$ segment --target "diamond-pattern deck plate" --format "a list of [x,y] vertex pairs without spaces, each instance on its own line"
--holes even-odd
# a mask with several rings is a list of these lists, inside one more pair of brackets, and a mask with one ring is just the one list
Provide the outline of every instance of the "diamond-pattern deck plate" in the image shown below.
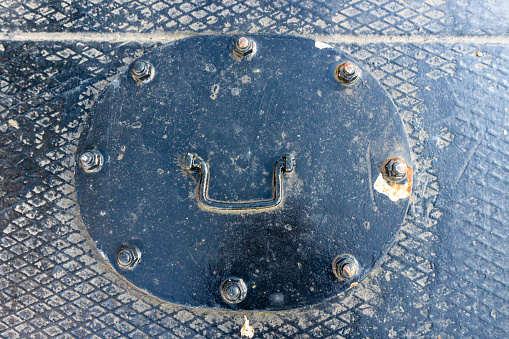
[[[509,261],[507,253],[509,142],[507,45],[492,46],[421,44],[338,45],[362,63],[386,88],[398,108],[408,133],[416,167],[414,192],[409,212],[399,237],[380,267],[346,294],[324,304],[294,312],[238,313],[203,311],[162,303],[129,285],[111,270],[94,248],[77,213],[73,176],[75,148],[97,95],[116,74],[138,56],[157,45],[101,43],[0,43],[0,336],[8,338],[133,338],[238,337],[246,315],[259,338],[451,337],[509,337]],[[458,1],[298,1],[265,2],[255,1],[103,1],[77,2],[51,1],[0,1],[0,31],[38,32],[226,32],[237,31],[308,34],[343,34],[370,35],[487,34],[508,36],[508,6]]]
[[484,337],[507,337],[509,329],[509,253],[507,249],[509,217],[509,135],[509,101],[507,94],[509,83],[508,70],[508,46],[493,46],[485,49],[479,57],[474,46],[455,46],[454,51],[463,55],[448,86],[453,94],[450,98],[442,97],[431,110],[441,111],[440,105],[449,107],[447,116],[442,116],[439,122],[430,123],[429,153],[435,154],[437,168],[450,168],[440,178],[441,198],[437,200],[437,205],[443,213],[441,220],[447,227],[441,228],[439,233],[442,240],[436,254],[442,259],[437,268],[440,272],[434,292],[436,301],[431,314],[438,315],[446,312],[452,314],[450,318],[437,321],[437,329],[446,333],[451,333],[458,337],[464,337],[484,331]]
[[161,302],[132,287],[116,275],[103,260],[87,236],[77,211],[73,172],[76,146],[97,95],[114,76],[132,60],[156,45],[97,43],[3,43],[0,67],[1,198],[0,205],[0,335],[7,337],[66,337],[129,338],[238,337],[246,315],[259,338],[378,337],[503,337],[509,333],[508,291],[507,226],[507,160],[508,156],[507,79],[507,48],[433,44],[415,45],[406,44],[342,45],[337,47],[351,54],[376,76],[392,97],[401,114],[408,132],[416,168],[412,203],[401,234],[380,267],[363,282],[344,295],[324,304],[298,311],[265,313],[201,311]]
[[153,0],[137,1],[115,0],[72,1],[68,0],[24,1],[0,1],[0,30],[6,32],[16,30],[35,32],[182,32],[233,31],[314,34],[381,34],[385,35],[428,34],[500,34],[507,35],[509,31],[508,15],[509,7],[502,2],[500,6],[488,5],[481,1],[475,2],[435,0],[411,0],[407,1],[373,0],[332,1],[316,0],[295,1],[225,0],[216,1],[198,0],[187,1],[179,0]]

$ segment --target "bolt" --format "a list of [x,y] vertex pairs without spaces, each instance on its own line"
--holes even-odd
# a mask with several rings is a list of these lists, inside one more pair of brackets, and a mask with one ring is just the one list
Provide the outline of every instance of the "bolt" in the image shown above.
[[358,78],[360,72],[358,66],[348,60],[337,67],[335,72],[337,80],[345,84],[351,84],[355,82]]
[[354,276],[356,272],[356,269],[354,264],[350,262],[347,262],[341,266],[340,274],[344,277],[346,278],[350,278]]
[[343,68],[344,73],[349,76],[354,74],[355,72],[355,66],[353,64],[349,63],[347,63]]
[[138,74],[140,74],[145,71],[146,65],[143,61],[136,60],[138,61],[135,61],[132,68],[132,72]]
[[132,263],[133,259],[130,253],[130,251],[123,249],[119,251],[119,252],[117,255],[117,260],[120,266],[128,266]]
[[251,39],[244,37],[240,37],[235,43],[234,47],[234,51],[237,56],[241,57],[241,58],[253,53],[255,50],[255,43]]
[[81,164],[85,166],[93,163],[94,157],[92,153],[90,152],[84,152],[80,157]]
[[137,60],[132,64],[131,69],[131,75],[134,80],[139,83],[143,82],[147,82],[150,81],[153,77],[154,73],[154,69],[152,65],[148,62]]
[[246,37],[242,37],[237,40],[237,47],[242,50],[243,50],[249,47],[249,41]]
[[232,300],[238,299],[241,294],[241,291],[238,286],[234,285],[229,285],[226,290],[226,293],[227,299]]
[[117,250],[116,257],[119,267],[126,269],[132,269],[139,264],[141,257],[141,251],[135,246],[128,245],[124,245]]
[[406,177],[407,171],[407,165],[404,161],[400,159],[395,158],[387,161],[385,167],[385,174],[388,179],[395,180],[400,180]]
[[353,256],[349,255],[342,255],[335,258],[333,262],[333,272],[338,279],[342,281],[349,280],[353,279],[358,273],[358,262]]
[[240,303],[245,298],[247,293],[247,289],[246,285],[242,279],[234,277],[230,277],[222,282],[220,288],[220,292],[223,299],[228,303],[233,304]]
[[88,150],[81,154],[79,158],[79,162],[82,168],[87,172],[98,172],[102,167],[104,159],[102,155],[99,151],[95,150]]

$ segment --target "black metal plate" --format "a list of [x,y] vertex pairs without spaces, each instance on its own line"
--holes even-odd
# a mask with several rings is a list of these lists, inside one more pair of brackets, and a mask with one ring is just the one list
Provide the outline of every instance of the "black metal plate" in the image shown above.
[[[254,36],[258,53],[250,60],[236,60],[232,52],[234,36],[202,36],[182,40],[166,45],[143,57],[154,65],[156,72],[151,82],[137,86],[126,70],[108,86],[96,107],[90,128],[79,149],[98,148],[106,157],[101,172],[89,174],[78,168],[76,178],[80,212],[95,244],[117,271],[135,285],[160,298],[179,304],[204,307],[267,310],[296,308],[320,302],[349,288],[353,282],[340,282],[333,276],[331,265],[337,254],[354,255],[360,265],[360,280],[373,269],[391,245],[408,206],[408,198],[395,202],[372,189],[383,162],[390,158],[400,158],[411,164],[406,135],[396,109],[380,85],[365,70],[354,86],[345,86],[334,80],[333,69],[349,57],[308,39],[276,36]],[[219,213],[200,209],[196,196],[196,176],[188,175],[182,163],[187,152],[197,153],[209,163],[211,172],[210,195],[213,199],[237,201],[270,198],[273,163],[285,153],[294,155],[297,162],[296,170],[283,177],[285,189],[282,205],[269,211],[250,213]],[[246,300],[234,305],[224,303],[219,292],[220,283],[230,275],[242,278],[248,287]],[[125,242],[138,246],[142,253],[141,263],[133,270],[122,270],[116,265],[115,252]]]

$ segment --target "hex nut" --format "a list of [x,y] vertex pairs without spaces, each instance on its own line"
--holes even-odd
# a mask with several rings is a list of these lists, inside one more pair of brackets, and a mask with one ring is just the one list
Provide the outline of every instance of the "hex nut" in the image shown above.
[[245,37],[241,37],[236,40],[236,41],[234,45],[234,52],[238,57],[242,58],[254,53],[256,49],[256,45],[254,41],[252,39]]
[[92,173],[100,171],[104,163],[104,158],[102,154],[97,150],[89,150],[82,153],[79,158],[79,163],[85,172]]
[[395,181],[399,181],[405,178],[407,173],[407,166],[406,162],[400,159],[394,158],[393,159],[389,159],[386,163],[384,167],[385,173],[384,173],[387,179]]
[[220,292],[222,297],[224,301],[230,304],[235,304],[239,303],[244,300],[247,294],[247,287],[243,280],[239,278],[234,277],[230,277],[222,282],[220,288]]
[[153,78],[154,74],[154,68],[151,63],[145,61],[137,60],[131,66],[131,68],[130,73],[132,78],[138,83],[144,83],[149,81]]
[[345,84],[352,84],[356,82],[359,77],[360,73],[360,70],[358,66],[350,61],[346,61],[338,66],[335,71],[335,75],[337,80],[342,83]]
[[357,260],[352,255],[347,254],[341,255],[335,258],[332,265],[333,272],[336,277],[341,281],[345,281],[354,279],[355,277],[359,275],[359,266]]
[[119,247],[116,253],[116,258],[118,266],[124,269],[132,269],[138,265],[141,259],[141,252],[138,247],[130,245],[124,245]]

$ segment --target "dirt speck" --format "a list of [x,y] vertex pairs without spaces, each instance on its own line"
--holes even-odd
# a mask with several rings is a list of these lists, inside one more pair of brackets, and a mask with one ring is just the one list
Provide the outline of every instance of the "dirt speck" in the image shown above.
[[219,84],[216,84],[212,86],[210,98],[213,100],[215,100],[217,98],[217,94],[218,94],[220,88]]
[[17,121],[12,119],[8,120],[9,125],[10,125],[15,128],[18,129],[19,129],[19,125]]

